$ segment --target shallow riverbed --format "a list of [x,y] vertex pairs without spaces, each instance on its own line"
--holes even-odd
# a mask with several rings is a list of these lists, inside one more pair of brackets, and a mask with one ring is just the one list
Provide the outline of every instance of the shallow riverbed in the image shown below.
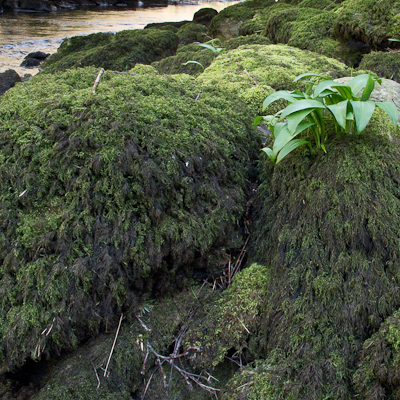
[[28,53],[35,51],[43,51],[47,53],[54,53],[62,41],[66,38],[77,35],[84,35],[96,32],[115,32],[127,29],[141,29],[149,23],[171,21],[192,20],[194,13],[204,7],[210,7],[220,11],[234,2],[210,1],[204,1],[196,3],[153,7],[130,9],[123,8],[60,11],[45,14],[31,13],[6,13],[0,14],[0,73],[11,68],[16,70],[22,76],[27,73],[35,74],[39,69],[27,69],[18,67]]

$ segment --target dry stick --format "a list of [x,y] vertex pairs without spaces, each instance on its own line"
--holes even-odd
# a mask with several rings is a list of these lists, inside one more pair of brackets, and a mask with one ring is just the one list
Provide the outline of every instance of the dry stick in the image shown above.
[[101,383],[97,372],[96,368],[93,367],[94,371],[95,371],[96,377],[98,382],[97,389],[100,387]]
[[185,354],[178,355],[174,357],[170,356],[169,357],[163,356],[157,353],[148,342],[147,346],[150,350],[156,357],[161,369],[161,360],[168,362],[171,365],[183,376],[187,378],[184,379],[188,378],[195,382],[199,386],[203,389],[211,393],[215,393],[221,389],[214,388],[206,385],[202,383],[199,379],[203,379],[208,382],[207,378],[203,376],[187,372],[183,369],[178,367],[173,361],[174,359],[182,357],[183,355],[187,355],[187,351]]
[[135,315],[136,318],[144,329],[147,331],[151,331],[151,329],[146,326],[144,322],[143,322],[138,314]]
[[158,370],[158,367],[156,367],[153,371],[147,383],[141,400],[144,400],[146,394],[152,378],[157,370]]
[[103,68],[101,68],[94,83],[93,88],[93,94],[96,94],[96,89],[100,82],[101,77],[105,71]]
[[[106,71],[102,68],[101,68],[94,83],[92,91],[93,91],[93,94],[96,94],[96,89],[100,82],[101,77]],[[137,75],[134,73],[124,72],[114,71],[113,72],[112,70],[107,72],[111,72],[116,74],[133,75]]]
[[256,86],[257,88],[258,84],[255,80],[249,73],[246,68],[245,70],[244,68],[244,73],[248,75],[253,81],[255,86]]
[[106,377],[108,368],[112,355],[116,342],[119,332],[123,318],[123,314],[121,314],[118,327],[116,333],[112,347],[110,352],[106,366],[104,373],[104,377]]

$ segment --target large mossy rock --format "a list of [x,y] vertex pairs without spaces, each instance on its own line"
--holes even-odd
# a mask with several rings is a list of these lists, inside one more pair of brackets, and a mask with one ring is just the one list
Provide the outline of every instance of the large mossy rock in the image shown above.
[[335,22],[335,32],[337,37],[343,41],[351,41],[360,42],[368,46],[374,50],[383,50],[389,45],[388,38],[400,38],[400,0],[345,0],[337,11],[338,16]]
[[149,64],[153,62],[172,55],[175,53],[179,43],[179,37],[172,31],[168,29],[147,29],[143,30],[128,30],[115,33],[98,33],[85,36],[75,36],[65,40],[60,46],[55,54],[48,58],[41,66],[44,73],[57,73],[72,68],[89,66],[93,66],[120,71],[125,71],[132,68],[137,64]]
[[[257,113],[262,112],[262,103],[266,96],[275,90],[296,89],[299,85],[293,82],[296,76],[306,72],[315,72],[329,75],[333,78],[346,75],[347,67],[343,63],[312,52],[308,52],[282,45],[244,45],[233,50],[221,53],[206,70],[196,80],[211,87],[216,86],[224,88],[228,91],[233,92],[244,101]],[[238,38],[231,41],[240,40]]]
[[364,55],[361,61],[359,68],[361,69],[374,71],[378,76],[393,80],[400,83],[400,54],[397,52],[373,52],[369,54]]
[[209,28],[209,35],[215,38],[224,40],[239,36],[242,26],[247,20],[251,20],[258,10],[269,6],[275,4],[275,0],[247,0],[247,1],[225,8],[214,17],[211,22]]
[[[225,399],[311,400],[324,399],[349,400],[372,389],[381,390],[378,396],[360,397],[377,400],[398,398],[391,389],[398,388],[395,361],[391,361],[391,354],[397,359],[398,331],[397,314],[387,320],[400,306],[400,191],[400,151],[397,137],[391,142],[380,124],[372,123],[363,135],[336,138],[327,144],[327,154],[310,155],[306,149],[297,151],[276,166],[266,163],[264,167],[262,183],[258,190],[254,217],[252,259],[269,266],[270,282],[266,289],[267,294],[259,338],[259,360],[240,371],[230,383]],[[354,387],[353,376],[361,359],[362,363]],[[378,385],[387,388],[386,397]]]
[[73,69],[63,74],[37,76],[27,83],[7,92],[0,100],[0,295],[0,359],[11,367],[21,364],[29,357],[38,358],[75,345],[116,323],[120,312],[134,313],[141,294],[150,292],[155,296],[183,287],[192,279],[194,271],[199,277],[218,270],[226,249],[242,245],[241,219],[246,209],[247,182],[259,144],[252,132],[253,115],[241,101],[217,88],[202,87],[187,76],[158,76],[150,66],[140,66],[131,71],[131,76],[105,73],[95,96],[91,90],[97,74],[97,68]]

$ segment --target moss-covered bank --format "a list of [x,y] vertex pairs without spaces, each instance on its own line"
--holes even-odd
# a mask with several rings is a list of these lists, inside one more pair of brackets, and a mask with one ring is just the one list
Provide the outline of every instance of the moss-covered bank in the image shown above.
[[91,90],[98,69],[75,69],[64,74],[39,76],[7,93],[0,100],[0,184],[0,337],[1,359],[11,367],[21,364],[28,357],[38,358],[72,346],[114,324],[120,312],[134,313],[141,293],[147,292],[159,295],[188,284],[195,268],[200,276],[218,270],[225,249],[242,245],[241,219],[246,207],[246,187],[258,143],[251,130],[252,116],[244,104],[232,96],[222,96],[218,88],[201,88],[189,76],[158,76],[150,66],[133,69],[133,76],[105,73],[95,96]]
[[[259,188],[256,209],[252,258],[271,267],[270,279],[260,335],[260,361],[239,373],[231,383],[232,388],[226,398],[233,399],[350,399],[360,393],[360,384],[353,386],[353,375],[360,360],[363,342],[380,329],[385,319],[396,311],[400,304],[400,251],[400,194],[399,190],[400,172],[398,138],[391,142],[377,125],[361,136],[341,137],[331,141],[327,146],[328,154],[312,156],[305,150],[296,153],[276,167],[266,164],[263,173],[263,182]],[[388,358],[384,368],[391,368]]]

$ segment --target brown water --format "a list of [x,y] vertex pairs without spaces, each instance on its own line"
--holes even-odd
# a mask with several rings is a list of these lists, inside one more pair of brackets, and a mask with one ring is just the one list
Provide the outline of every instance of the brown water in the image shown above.
[[20,75],[37,73],[38,69],[26,69],[18,66],[29,52],[38,51],[43,51],[47,53],[54,53],[62,41],[66,38],[77,35],[85,35],[97,32],[115,32],[128,29],[142,29],[147,24],[157,22],[191,20],[195,12],[204,7],[210,7],[220,11],[234,2],[204,1],[194,4],[188,4],[170,5],[166,7],[158,7],[130,9],[123,8],[119,9],[105,9],[61,11],[47,14],[27,13],[6,13],[0,14],[0,73],[10,68],[15,69]]

